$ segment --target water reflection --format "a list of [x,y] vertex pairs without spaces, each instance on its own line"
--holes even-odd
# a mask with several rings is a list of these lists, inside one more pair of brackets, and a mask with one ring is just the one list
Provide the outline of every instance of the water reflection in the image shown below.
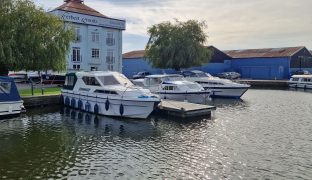
[[155,136],[157,134],[157,130],[154,125],[150,120],[143,120],[123,118],[119,118],[104,116],[98,116],[94,114],[81,111],[66,107],[61,108],[61,114],[63,114],[63,120],[67,125],[75,130],[75,135],[84,135],[99,134],[114,136],[118,136],[136,139],[142,139],[147,138],[151,136]]

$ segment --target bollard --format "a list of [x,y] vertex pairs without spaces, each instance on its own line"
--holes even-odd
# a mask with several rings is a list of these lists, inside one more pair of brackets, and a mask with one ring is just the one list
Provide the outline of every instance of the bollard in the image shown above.
[[41,90],[41,94],[44,95],[44,88],[42,86]]

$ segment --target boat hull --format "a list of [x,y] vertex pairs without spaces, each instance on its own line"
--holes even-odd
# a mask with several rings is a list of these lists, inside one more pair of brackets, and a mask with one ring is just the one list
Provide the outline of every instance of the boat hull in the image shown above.
[[214,98],[233,98],[237,99],[241,98],[241,96],[250,88],[248,87],[238,87],[240,88],[232,87],[225,88],[219,87],[221,88],[204,88],[208,90],[208,89],[211,90],[211,97]]
[[62,102],[67,106],[96,114],[108,116],[115,116],[131,118],[136,118],[143,119],[147,118],[159,103],[161,101],[149,101],[145,99],[139,100],[133,100],[108,97],[91,95],[83,94],[78,94],[63,92],[62,95]]
[[23,109],[23,101],[9,101],[7,102],[0,102],[0,115],[1,117],[4,116],[17,115],[21,113]]
[[312,84],[300,83],[293,83],[289,82],[289,87],[294,88],[310,89],[312,89]]
[[161,98],[162,99],[167,99],[179,101],[185,101],[195,103],[203,103],[207,102],[210,98],[210,91],[208,91],[206,92],[188,93],[174,93],[160,92],[156,92]]

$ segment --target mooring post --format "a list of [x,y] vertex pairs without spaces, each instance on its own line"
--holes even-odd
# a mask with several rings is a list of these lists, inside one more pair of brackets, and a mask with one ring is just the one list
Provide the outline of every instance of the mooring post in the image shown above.
[[33,97],[34,95],[34,90],[33,83],[32,79],[30,79],[31,85],[31,91]]

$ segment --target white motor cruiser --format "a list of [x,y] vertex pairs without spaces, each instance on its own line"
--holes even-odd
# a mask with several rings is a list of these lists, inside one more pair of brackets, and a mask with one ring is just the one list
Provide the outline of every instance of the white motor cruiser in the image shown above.
[[91,72],[79,72],[66,74],[65,84],[62,93],[61,99],[65,105],[89,112],[102,115],[115,116],[134,118],[147,118],[161,100],[157,95],[152,94],[149,90],[134,86],[132,82],[128,80],[125,76],[117,72],[105,71],[93,71]]
[[312,89],[312,75],[293,75],[288,82],[289,86],[289,87],[296,88]]
[[211,90],[211,96],[212,98],[216,97],[225,98],[240,98],[250,87],[250,85],[237,83],[227,79],[223,79],[216,77],[214,77],[207,73],[201,72],[203,71],[194,70],[192,71],[185,71],[182,73],[186,80],[199,83],[205,90]]
[[142,87],[147,88],[153,93],[159,94],[162,99],[168,99],[182,101],[187,101],[197,103],[203,103],[207,101],[209,99],[210,95],[210,91],[207,91],[203,88],[197,83],[191,82],[184,79],[183,76],[174,74],[165,74],[161,75],[153,75],[147,76],[143,79],[139,79],[133,80],[133,83],[137,85]]
[[23,101],[22,101],[20,96],[13,78],[2,76],[0,76],[0,118],[2,118],[8,116],[18,115],[19,114],[24,110]]

